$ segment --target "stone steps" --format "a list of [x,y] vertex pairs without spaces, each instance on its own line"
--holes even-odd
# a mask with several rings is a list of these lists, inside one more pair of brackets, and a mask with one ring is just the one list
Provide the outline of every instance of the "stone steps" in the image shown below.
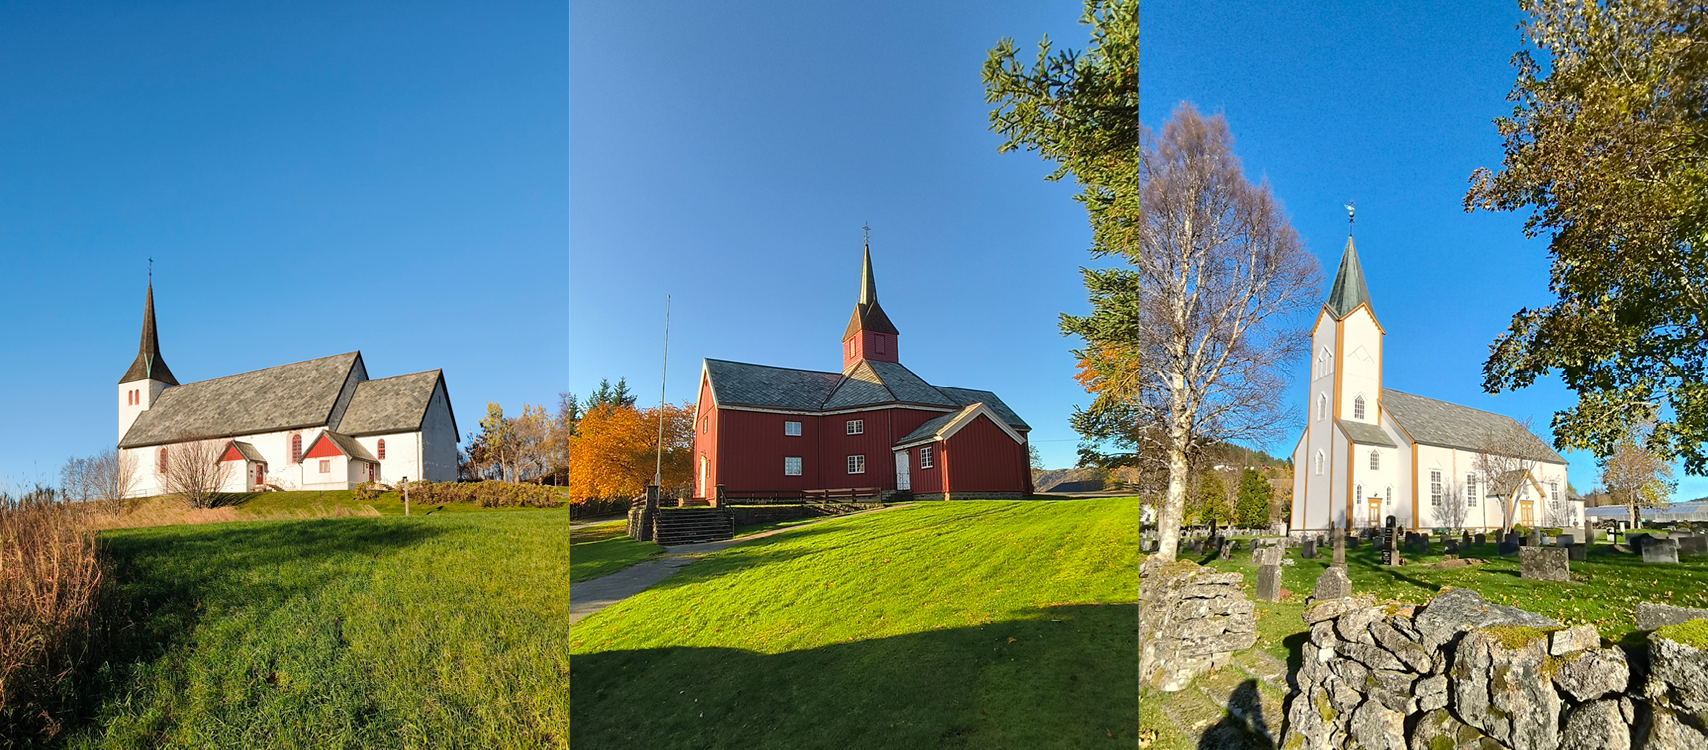
[[660,509],[654,523],[654,543],[666,546],[727,540],[733,538],[733,526],[730,514],[722,508],[690,508]]

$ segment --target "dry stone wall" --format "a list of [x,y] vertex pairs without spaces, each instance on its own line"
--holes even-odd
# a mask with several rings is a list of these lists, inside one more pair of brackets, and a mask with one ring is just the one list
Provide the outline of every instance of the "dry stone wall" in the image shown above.
[[1252,647],[1256,640],[1254,606],[1240,588],[1244,577],[1239,573],[1221,573],[1185,560],[1165,562],[1150,559],[1140,566],[1140,677],[1147,685],[1169,693],[1186,688],[1196,676],[1227,665],[1234,652]]
[[1304,612],[1310,635],[1288,704],[1282,749],[1390,748],[1396,750],[1640,750],[1708,747],[1708,621],[1696,620],[1663,628],[1651,634],[1649,650],[1632,655],[1619,646],[1604,646],[1593,626],[1568,627],[1540,615],[1486,601],[1473,591],[1454,588],[1422,606],[1374,603],[1368,596],[1322,601]]

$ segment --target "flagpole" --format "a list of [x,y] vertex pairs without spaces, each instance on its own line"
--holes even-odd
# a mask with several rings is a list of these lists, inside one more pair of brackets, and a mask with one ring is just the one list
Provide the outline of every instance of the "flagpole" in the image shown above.
[[670,297],[667,293],[663,354],[663,362],[661,366],[661,382],[657,452],[655,460],[655,470],[654,485],[662,489],[661,474],[665,411],[665,383],[667,375],[668,357],[668,336],[670,312]]

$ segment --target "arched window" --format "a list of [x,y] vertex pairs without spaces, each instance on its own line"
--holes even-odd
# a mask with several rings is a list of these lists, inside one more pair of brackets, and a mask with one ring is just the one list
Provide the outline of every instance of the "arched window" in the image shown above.
[[1391,505],[1392,503],[1392,487],[1388,486],[1385,490],[1384,497],[1384,503]]
[[163,446],[158,450],[158,471],[162,474],[166,473],[168,462],[168,453],[167,448]]
[[1363,489],[1361,484],[1355,486],[1355,497],[1356,501],[1361,502],[1364,500],[1364,494]]
[[1355,397],[1353,408],[1353,417],[1356,419],[1364,419],[1365,415],[1365,401],[1361,395]]
[[377,441],[377,456],[379,460],[384,460],[386,456],[386,449],[385,440],[382,438]]
[[1379,450],[1372,450],[1370,454],[1370,466],[1371,470],[1380,470],[1380,454]]
[[1318,451],[1314,458],[1314,465],[1315,473],[1319,475],[1323,474],[1324,462],[1324,455],[1322,451]]
[[1326,394],[1319,395],[1317,420],[1321,420],[1326,419],[1328,411],[1328,399]]
[[302,455],[302,442],[300,433],[291,435],[290,444],[290,455],[292,464],[300,464]]

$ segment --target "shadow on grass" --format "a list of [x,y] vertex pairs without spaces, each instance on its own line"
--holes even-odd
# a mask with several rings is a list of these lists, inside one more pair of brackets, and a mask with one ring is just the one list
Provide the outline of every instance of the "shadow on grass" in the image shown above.
[[1136,605],[1064,605],[1031,610],[1010,621],[831,644],[771,654],[728,648],[671,647],[575,654],[570,661],[572,745],[580,747],[723,748],[967,747],[972,748],[1075,748],[1096,745],[1133,747],[1137,742]]
[[[102,705],[131,689],[133,675],[196,637],[197,628],[206,612],[273,611],[360,571],[386,553],[417,544],[444,532],[442,528],[361,518],[142,528],[105,533],[103,542],[111,562],[110,584],[88,663],[101,667],[79,690],[85,721]],[[305,566],[304,560],[324,563]]]
[[1259,688],[1256,679],[1249,679],[1240,683],[1231,694],[1223,718],[1206,729],[1200,737],[1197,747],[1201,750],[1229,750],[1236,748],[1269,750],[1274,747],[1274,732],[1279,729],[1279,725],[1272,728],[1264,716]]

